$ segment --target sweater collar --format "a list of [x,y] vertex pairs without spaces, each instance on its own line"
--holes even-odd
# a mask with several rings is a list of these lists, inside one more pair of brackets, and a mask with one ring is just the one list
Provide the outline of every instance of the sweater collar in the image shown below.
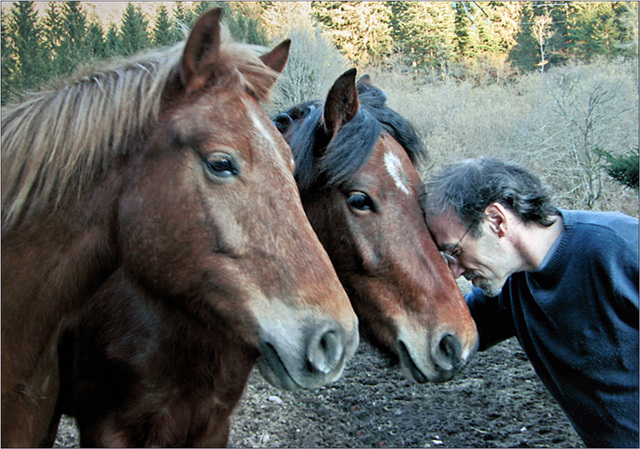
[[562,218],[563,222],[563,230],[559,237],[558,237],[545,257],[539,268],[535,273],[544,276],[556,276],[561,274],[566,264],[565,260],[565,256],[568,249],[573,232],[575,219],[573,215],[568,211],[560,209],[559,208],[558,213]]

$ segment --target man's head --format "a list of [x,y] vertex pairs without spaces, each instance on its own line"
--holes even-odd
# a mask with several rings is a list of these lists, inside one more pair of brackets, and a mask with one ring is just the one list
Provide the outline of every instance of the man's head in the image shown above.
[[509,275],[522,269],[523,250],[513,238],[517,229],[533,225],[547,227],[554,223],[557,210],[548,191],[534,174],[519,165],[490,158],[479,158],[466,160],[446,166],[427,183],[423,202],[427,223],[440,249],[456,277],[463,275],[490,295],[497,295]]

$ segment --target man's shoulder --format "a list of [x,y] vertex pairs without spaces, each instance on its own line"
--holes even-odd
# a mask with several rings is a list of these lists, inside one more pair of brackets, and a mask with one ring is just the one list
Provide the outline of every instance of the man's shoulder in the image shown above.
[[639,232],[638,219],[618,212],[580,211],[566,211],[561,211],[564,222],[564,227],[568,238],[566,244],[570,252],[574,257],[578,254],[583,258],[589,258],[594,261],[604,259],[609,260],[613,258],[620,261],[628,259],[637,262],[639,247]]
[[597,237],[598,234],[604,234],[612,237],[616,235],[622,236],[626,239],[635,239],[637,243],[639,224],[638,219],[619,212],[588,211],[580,210],[560,210],[564,223],[565,229],[580,233],[589,233],[593,237]]

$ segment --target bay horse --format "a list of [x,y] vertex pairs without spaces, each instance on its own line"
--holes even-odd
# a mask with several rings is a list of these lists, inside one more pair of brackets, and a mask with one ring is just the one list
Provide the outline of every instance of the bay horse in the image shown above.
[[350,69],[334,82],[325,100],[306,101],[277,115],[273,121],[291,147],[296,165],[295,175],[307,216],[329,255],[358,316],[362,333],[375,347],[400,362],[406,376],[417,382],[450,380],[477,348],[477,330],[463,297],[445,261],[438,251],[427,227],[420,201],[422,183],[416,168],[426,161],[426,152],[411,123],[387,106],[384,92],[372,85],[368,74],[356,81],[356,69]]
[[[113,360],[115,380],[100,372],[109,386],[102,398],[118,390],[117,379],[140,381],[146,388],[146,397],[129,396],[149,417],[135,432],[151,435],[147,441],[133,440],[133,444],[168,444],[171,440],[216,445],[226,442],[225,430],[208,434],[209,412],[223,420],[244,386],[255,359],[267,379],[281,388],[314,387],[336,380],[358,343],[357,319],[327,255],[306,218],[293,175],[294,164],[288,146],[261,107],[288,58],[289,40],[260,57],[253,47],[223,41],[220,8],[201,16],[185,43],[125,61],[76,79],[59,89],[35,94],[24,102],[2,108],[2,445],[11,446],[49,445],[56,414],[65,398],[59,398],[61,370],[76,342],[102,342],[107,361]],[[126,430],[115,426],[112,413],[103,422],[108,434],[99,444],[128,444]],[[92,329],[91,318],[104,333],[86,336],[82,331]],[[207,405],[199,409],[189,404],[195,398]],[[132,367],[154,374],[143,379]]]

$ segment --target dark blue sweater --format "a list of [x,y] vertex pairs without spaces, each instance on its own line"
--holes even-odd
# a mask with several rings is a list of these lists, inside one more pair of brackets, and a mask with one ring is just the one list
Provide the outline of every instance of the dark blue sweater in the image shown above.
[[564,230],[555,248],[539,271],[514,273],[508,280],[499,297],[488,297],[475,287],[466,297],[480,335],[480,349],[484,350],[503,340],[516,336],[540,378],[562,407],[585,444],[592,447],[639,447],[638,431],[639,403],[639,360],[638,307],[639,257],[638,220],[620,213],[570,211],[562,210]]

